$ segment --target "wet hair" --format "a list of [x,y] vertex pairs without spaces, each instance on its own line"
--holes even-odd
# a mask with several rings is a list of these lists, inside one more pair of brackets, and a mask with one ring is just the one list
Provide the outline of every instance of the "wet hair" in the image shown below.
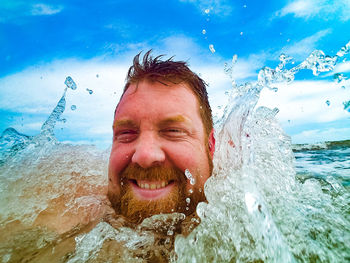
[[152,50],[148,50],[143,57],[142,61],[140,63],[140,58],[141,52],[134,57],[133,61],[133,65],[129,68],[123,93],[121,99],[131,84],[136,84],[140,81],[145,80],[151,82],[158,81],[166,86],[168,82],[175,84],[186,83],[197,98],[199,103],[199,112],[203,122],[205,131],[208,136],[213,128],[212,112],[209,104],[207,90],[206,91],[207,84],[195,73],[190,70],[186,62],[180,61],[174,61],[172,57],[166,60],[161,60],[163,54],[154,58],[151,55]]

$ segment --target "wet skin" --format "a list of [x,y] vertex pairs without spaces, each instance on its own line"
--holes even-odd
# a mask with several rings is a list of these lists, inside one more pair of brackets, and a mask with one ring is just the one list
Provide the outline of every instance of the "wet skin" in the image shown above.
[[[185,188],[187,192],[194,188],[202,189],[210,174],[208,159],[213,157],[215,142],[213,136],[213,132],[207,137],[199,112],[199,104],[196,97],[186,84],[173,84],[167,83],[167,86],[158,82],[142,81],[136,84],[131,84],[121,100],[116,110],[113,128],[114,135],[109,164],[109,181],[108,192],[120,197],[121,191],[121,172],[130,164],[135,164],[143,168],[148,168],[158,166],[177,168],[183,172],[188,169],[194,177],[196,182],[193,187],[187,179]],[[122,182],[130,185],[134,196],[139,200],[156,200],[165,198],[178,187],[179,180],[162,180],[150,178],[146,180],[129,180]],[[208,142],[211,146],[208,155]]]

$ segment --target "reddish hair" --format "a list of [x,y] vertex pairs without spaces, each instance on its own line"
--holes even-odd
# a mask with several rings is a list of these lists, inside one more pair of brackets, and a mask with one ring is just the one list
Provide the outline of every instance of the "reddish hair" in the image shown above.
[[124,89],[121,99],[131,83],[132,84],[137,83],[142,80],[146,80],[152,82],[157,81],[167,86],[166,82],[170,82],[175,84],[186,83],[197,98],[199,103],[199,112],[203,122],[205,131],[208,136],[213,128],[212,112],[209,104],[207,90],[206,91],[207,84],[195,73],[190,70],[186,62],[180,61],[173,61],[173,57],[166,60],[160,60],[164,56],[162,55],[153,58],[150,54],[152,50],[148,50],[143,57],[143,58],[140,64],[140,56],[141,52],[134,57],[133,61],[133,65],[129,68]]

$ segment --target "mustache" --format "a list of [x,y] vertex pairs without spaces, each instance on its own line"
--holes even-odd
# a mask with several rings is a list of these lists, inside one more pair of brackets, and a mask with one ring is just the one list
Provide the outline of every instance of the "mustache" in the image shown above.
[[160,181],[164,180],[169,181],[174,180],[179,181],[181,182],[186,180],[184,172],[176,168],[159,166],[144,168],[136,164],[129,164],[123,171],[121,174],[121,179],[132,180],[139,180]]

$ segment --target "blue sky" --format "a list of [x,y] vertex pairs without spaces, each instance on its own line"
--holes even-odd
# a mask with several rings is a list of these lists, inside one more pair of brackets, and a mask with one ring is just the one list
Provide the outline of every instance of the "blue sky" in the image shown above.
[[[119,99],[127,70],[135,53],[153,48],[155,55],[164,54],[188,61],[192,69],[203,77],[209,84],[208,92],[214,113],[219,111],[218,107],[226,102],[225,91],[230,89],[230,80],[224,73],[224,63],[231,61],[233,54],[239,58],[232,74],[238,84],[256,80],[258,71],[264,66],[276,67],[281,53],[292,56],[296,65],[305,59],[315,49],[323,50],[327,55],[334,56],[350,39],[350,0],[328,1],[322,0],[270,1],[180,0],[158,1],[114,1],[110,0],[90,1],[62,1],[0,0],[0,132],[11,126],[20,132],[31,135],[39,133],[41,126],[62,95],[66,76],[71,76],[78,85],[78,90],[69,90],[67,94],[67,107],[63,117],[67,120],[57,125],[56,134],[61,141],[77,143],[93,143],[105,148],[111,144],[113,111]],[[349,79],[339,85],[332,80],[334,72],[350,76],[350,64],[348,55],[345,61],[337,65],[333,72],[314,77],[310,71],[303,71],[296,75],[296,80],[289,86],[279,86],[278,92],[264,90],[261,96],[260,105],[280,108],[277,118],[295,143],[350,139],[350,113],[344,109],[343,102],[350,100],[350,90]],[[215,52],[211,52],[208,45],[213,45]],[[76,110],[71,110],[71,105],[76,105]]]

